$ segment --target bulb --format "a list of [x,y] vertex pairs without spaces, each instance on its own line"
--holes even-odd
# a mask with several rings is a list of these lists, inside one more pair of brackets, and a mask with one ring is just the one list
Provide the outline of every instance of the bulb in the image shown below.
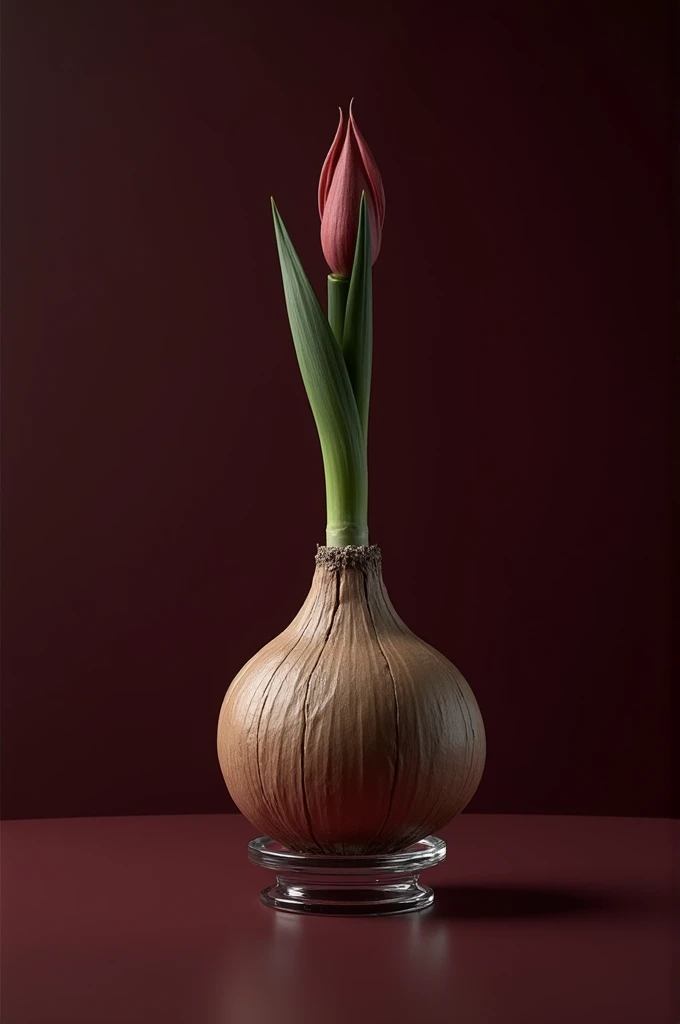
[[225,782],[238,809],[263,834],[273,837],[292,851],[329,854],[396,853],[439,829],[465,807],[479,784],[485,761],[485,735],[481,715],[472,691],[453,664],[410,631],[395,612],[384,585],[379,547],[319,547],[309,596],[292,623],[246,664],[226,692],[218,724],[218,755]]

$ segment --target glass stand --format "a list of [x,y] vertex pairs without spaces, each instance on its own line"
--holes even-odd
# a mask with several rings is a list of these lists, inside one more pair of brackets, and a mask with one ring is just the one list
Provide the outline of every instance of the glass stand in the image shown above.
[[250,841],[247,855],[252,863],[276,871],[276,882],[261,891],[260,899],[265,906],[293,913],[353,916],[357,915],[372,916],[411,912],[429,907],[434,901],[433,890],[418,883],[420,872],[441,862],[446,857],[446,844],[442,839],[430,836],[395,854],[367,855],[322,855],[291,852],[268,836]]

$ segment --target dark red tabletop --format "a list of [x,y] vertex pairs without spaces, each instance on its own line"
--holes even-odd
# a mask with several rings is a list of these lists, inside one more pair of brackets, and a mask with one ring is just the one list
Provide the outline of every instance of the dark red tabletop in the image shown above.
[[485,815],[462,815],[440,833],[449,846],[447,860],[421,877],[435,889],[435,905],[426,911],[388,918],[311,918],[269,910],[259,903],[259,890],[274,879],[271,873],[248,863],[246,847],[255,830],[237,815],[77,819],[5,822],[2,843],[2,1024],[287,1024],[438,1021],[466,1024],[676,1024],[680,1017],[673,1006],[675,942],[671,895],[675,823],[663,820]]

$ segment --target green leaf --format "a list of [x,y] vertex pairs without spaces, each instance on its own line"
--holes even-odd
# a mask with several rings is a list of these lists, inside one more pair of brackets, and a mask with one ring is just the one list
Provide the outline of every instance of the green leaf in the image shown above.
[[345,314],[342,347],[345,361],[355,397],[364,437],[367,438],[370,395],[372,359],[372,254],[370,228],[366,195],[362,192],[356,247]]
[[321,444],[326,484],[328,521],[327,526],[327,541],[328,545],[367,544],[367,473],[365,440],[354,394],[343,356],[326,316],[308,279],[272,198],[273,217],[289,322],[303,381],[315,420]]

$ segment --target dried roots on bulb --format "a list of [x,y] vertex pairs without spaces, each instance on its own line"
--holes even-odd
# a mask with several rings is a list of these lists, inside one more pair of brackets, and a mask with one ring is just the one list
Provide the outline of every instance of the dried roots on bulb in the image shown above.
[[294,621],[245,665],[226,692],[218,724],[218,754],[225,781],[237,806],[256,828],[293,851],[333,854],[387,853],[399,851],[440,828],[466,806],[479,784],[485,760],[485,733],[478,705],[467,682],[449,660],[410,631],[393,608],[383,582],[380,548],[376,547],[319,547],[310,592]]

